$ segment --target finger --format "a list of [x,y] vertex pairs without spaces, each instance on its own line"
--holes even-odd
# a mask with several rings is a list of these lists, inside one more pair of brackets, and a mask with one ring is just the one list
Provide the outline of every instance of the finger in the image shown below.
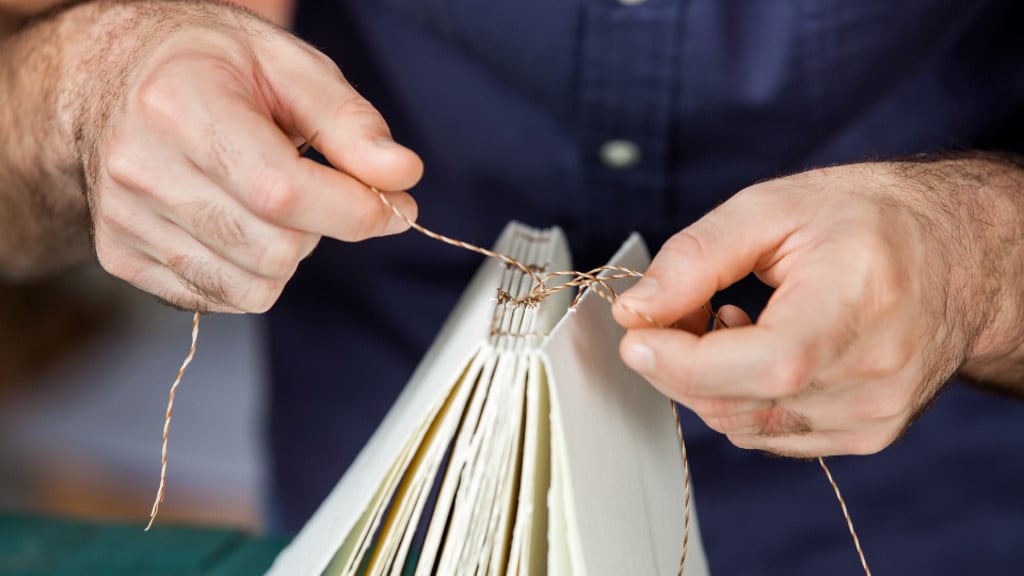
[[780,402],[780,406],[797,413],[807,415],[816,431],[854,431],[884,426],[903,425],[918,416],[933,396],[921,393],[919,380],[924,361],[918,360],[894,375],[876,380],[863,380],[852,374],[844,381],[829,382],[828,386],[812,385],[808,393]]
[[189,308],[205,311],[264,312],[270,308],[280,295],[287,279],[270,278],[254,275],[223,259],[182,229],[167,221],[150,226],[145,238],[138,241],[135,247],[167,272],[159,273],[150,270],[146,275],[149,282],[160,281],[160,287],[149,291],[179,306],[186,302]]
[[172,221],[195,238],[215,254],[245,271],[265,278],[288,279],[294,274],[300,261],[309,255],[319,242],[320,236],[288,228],[271,225],[247,212],[235,203],[210,201],[197,197],[181,205],[176,213],[169,216]]
[[[117,199],[113,204],[128,227],[137,227],[141,214],[159,214],[185,230],[219,256],[252,273],[273,278],[291,277],[298,261],[310,253],[319,241],[318,235],[273,225],[255,216],[201,171],[195,163],[181,157],[178,149],[165,143],[146,146],[117,145],[117,150],[108,157],[107,171],[122,188],[109,190]],[[145,236],[145,229],[136,229],[137,236]],[[146,167],[161,166],[159,173]],[[167,182],[173,182],[174,186],[168,187]]]
[[[270,113],[271,106],[261,100],[260,89],[248,86],[231,72],[231,65],[211,66],[208,54],[198,63],[172,61],[143,83],[133,104],[151,130],[181,147],[177,152],[188,159],[253,213],[271,223],[344,240],[357,240],[404,230],[408,225],[391,213],[367,186],[352,176],[300,157],[290,134],[282,130]],[[404,192],[392,192],[391,198],[403,213],[413,218],[416,214],[415,202]],[[137,178],[138,170],[127,161],[114,167],[116,172]],[[150,145],[154,135],[147,132],[121,142]],[[131,158],[131,147],[125,144],[117,157]],[[183,90],[182,86],[207,87],[203,90]],[[164,165],[160,161],[147,167]]]
[[805,257],[775,292],[757,324],[715,331],[701,337],[673,330],[631,330],[623,340],[623,357],[629,365],[649,379],[672,391],[672,396],[727,396],[782,399],[794,396],[810,383],[818,372],[835,361],[858,335],[856,294],[849,295],[843,279],[843,260],[826,251]]
[[108,221],[102,221],[97,224],[95,240],[96,255],[102,267],[113,275],[177,308],[205,312],[221,312],[238,313],[242,311],[223,303],[213,302],[198,293],[194,287],[185,283],[156,257],[151,254],[156,252],[142,241],[125,235],[115,238]]
[[[768,265],[776,258],[776,252],[793,225],[793,211],[784,195],[776,193],[779,184],[768,182],[741,192],[667,241],[658,252],[644,276],[637,284],[621,296],[620,302],[652,317],[666,325],[710,300],[714,294],[751,273]],[[636,315],[625,313],[621,305],[614,309],[616,320],[626,327],[642,327]]]
[[198,311],[204,313],[213,312],[237,314],[241,314],[246,312],[226,303],[214,300],[191,283],[185,281],[172,270],[158,261],[150,259],[149,264],[131,283],[138,288],[154,295],[168,305],[183,310]]
[[846,382],[811,383],[802,394],[795,397],[757,404],[745,399],[715,398],[684,398],[679,401],[688,406],[713,429],[726,435],[752,435],[772,437],[824,432],[869,431],[880,427],[888,430],[903,426],[921,412],[928,399],[920,397],[915,384],[923,366],[921,360],[907,366],[898,374],[888,378],[865,381],[852,374]]
[[313,146],[323,154],[332,165],[369,185],[388,191],[406,190],[417,183],[423,172],[422,161],[415,153],[393,141],[390,130],[379,112],[348,83],[333,62],[307,45],[294,43],[289,39],[274,41],[275,47],[260,55],[264,76],[274,97],[271,101],[275,118],[287,130],[293,130],[311,140]]
[[723,305],[716,313],[715,318],[714,329],[729,328],[747,326],[752,323],[750,317],[745,311],[738,307],[733,305]]
[[673,328],[685,330],[694,334],[701,335],[707,332],[708,325],[711,315],[711,311],[710,306],[702,306],[701,308],[685,315],[674,323]]
[[745,401],[741,406],[743,410],[714,416],[710,416],[699,411],[695,411],[710,428],[727,435],[753,435],[771,437],[808,434],[817,430],[816,426],[808,416],[794,410],[783,404],[779,404],[769,401]]
[[[757,325],[710,332],[702,337],[681,330],[661,329],[629,330],[622,340],[620,350],[625,363],[644,377],[663,393],[672,398],[701,397],[723,397],[773,399],[789,396],[793,391],[787,380],[796,379],[798,375],[784,374],[782,366],[793,362],[786,359],[797,354],[786,349],[782,340],[767,333]],[[772,381],[787,379],[786,386]]]
[[771,437],[739,434],[727,436],[730,441],[739,448],[759,450],[782,456],[798,458],[812,458],[839,455],[868,455],[878,453],[893,443],[899,436],[901,430],[897,426],[866,431],[817,432],[808,434]]
[[[397,216],[363,183],[349,175],[300,156],[287,136],[262,113],[240,102],[230,103],[226,101],[219,106],[230,110],[207,133],[217,135],[209,139],[214,142],[232,140],[232,145],[224,145],[225,152],[214,150],[215,144],[204,144],[193,138],[193,146],[187,146],[183,153],[217,184],[223,187],[249,211],[268,222],[297,230],[347,241],[356,241],[376,236],[404,231],[409,225]],[[406,192],[386,192],[388,197],[409,219],[415,219],[417,212],[415,201]]]
[[774,401],[762,399],[719,397],[683,397],[675,400],[694,412],[711,427],[719,432],[732,431],[754,431],[744,426],[733,424],[734,420],[745,418],[754,413],[771,407],[775,405]]
[[181,253],[170,256],[163,263],[187,290],[206,303],[207,307],[227,308],[242,312],[257,313],[266,312],[276,301],[283,289],[285,281],[255,276],[244,272],[230,264],[216,258],[211,254],[196,250],[191,253]]

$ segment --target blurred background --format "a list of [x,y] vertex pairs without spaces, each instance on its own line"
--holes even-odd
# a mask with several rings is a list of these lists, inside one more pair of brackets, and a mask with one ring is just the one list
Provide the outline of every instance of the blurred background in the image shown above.
[[[109,520],[146,521],[158,485],[162,428],[169,387],[189,347],[192,313],[175,310],[88,265],[57,277],[25,285],[0,285],[0,509]],[[178,390],[170,434],[167,495],[157,524],[198,524],[260,530],[263,462],[261,427],[265,370],[261,356],[262,334],[259,316],[207,315],[201,320],[197,355]]]

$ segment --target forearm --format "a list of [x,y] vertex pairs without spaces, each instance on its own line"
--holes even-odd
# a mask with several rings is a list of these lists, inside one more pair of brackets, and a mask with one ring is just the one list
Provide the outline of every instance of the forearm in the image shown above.
[[95,79],[86,68],[92,61],[94,75],[102,74],[100,54],[115,49],[114,19],[93,5],[79,5],[37,20],[21,24],[14,33],[6,38],[0,51],[0,209],[0,275],[9,278],[22,278],[42,274],[84,259],[89,253],[87,202],[83,193],[83,173],[76,143],[84,134],[76,134],[76,124]]
[[963,216],[971,221],[958,231],[963,235],[977,234],[980,246],[977,250],[978,265],[974,271],[989,284],[985,296],[954,311],[959,314],[976,316],[983,324],[959,373],[967,379],[1020,396],[1024,396],[1024,158],[1018,156],[982,154],[954,165],[953,177],[959,182],[959,194],[974,199],[973,209]]

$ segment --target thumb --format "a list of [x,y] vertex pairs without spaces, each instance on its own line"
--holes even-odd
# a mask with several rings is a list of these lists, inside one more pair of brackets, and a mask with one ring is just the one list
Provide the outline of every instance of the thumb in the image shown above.
[[260,62],[272,95],[273,115],[282,128],[305,137],[336,168],[371,186],[387,191],[407,190],[419,182],[423,169],[422,161],[413,151],[395,143],[388,126],[378,111],[351,86],[334,63],[326,56],[291,36],[282,36],[270,40],[265,54],[260,54]]
[[641,315],[647,315],[663,325],[669,325],[703,306],[714,294],[750,274],[771,266],[777,258],[780,246],[788,234],[793,216],[784,195],[771,193],[772,182],[767,182],[747,189],[737,194],[699,220],[670,238],[657,253],[644,277],[618,299],[613,311],[616,320],[625,328],[650,328],[649,323]]

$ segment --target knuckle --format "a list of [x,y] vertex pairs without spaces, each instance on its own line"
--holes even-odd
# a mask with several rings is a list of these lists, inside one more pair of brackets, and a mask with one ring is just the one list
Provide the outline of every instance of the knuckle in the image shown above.
[[895,439],[898,434],[885,430],[855,435],[841,445],[840,448],[843,453],[854,455],[871,455],[880,452],[891,444]]
[[873,231],[862,231],[851,240],[851,245],[856,246],[856,251],[847,258],[852,278],[862,278],[861,290],[872,300],[873,308],[884,312],[899,303],[899,294],[908,287],[907,279],[893,261],[892,249],[887,240]]
[[282,171],[266,168],[254,177],[251,185],[252,195],[252,208],[257,215],[272,222],[280,222],[289,219],[294,213],[299,203],[300,195],[293,182]]
[[301,250],[300,261],[310,257],[313,253],[321,240],[321,236],[314,234],[307,234],[301,246]]
[[248,241],[246,230],[241,221],[226,208],[216,203],[210,202],[194,202],[188,208],[193,212],[192,225],[197,236],[208,238],[225,249],[233,248],[245,245]]
[[697,413],[701,418],[707,427],[721,434],[726,434],[729,430],[728,424],[722,417],[710,417]]
[[347,123],[370,129],[386,129],[386,123],[380,113],[370,102],[353,92],[349,97],[341,100],[332,113],[332,121],[339,123]]
[[764,385],[767,392],[775,398],[783,398],[795,396],[803,389],[809,380],[811,373],[811,363],[805,353],[799,353],[783,358],[771,365],[766,376]]
[[905,368],[915,355],[914,347],[906,343],[879,346],[872,353],[869,361],[865,363],[869,377],[879,378],[891,375],[899,372]]
[[883,286],[891,286],[895,284],[896,275],[893,271],[877,265],[880,263],[889,261],[892,251],[886,239],[879,231],[870,228],[858,234],[857,243],[866,263],[876,267],[877,271],[886,273],[879,274],[878,278],[881,282]]
[[164,288],[160,283],[159,277],[153,274],[156,267],[153,262],[140,257],[119,247],[113,246],[111,242],[104,237],[97,236],[95,247],[96,257],[102,268],[111,275],[122,280],[135,287],[158,296]]
[[195,297],[195,302],[204,310],[223,305],[231,306],[234,300],[222,270],[201,258],[186,254],[178,254],[168,257],[166,265],[177,277],[181,286]]
[[696,260],[700,261],[704,260],[706,252],[703,239],[698,234],[698,225],[695,224],[675,234],[665,243],[660,251],[668,255],[673,259]]
[[738,448],[750,450],[759,448],[760,444],[756,442],[756,437],[752,435],[740,434],[727,434],[726,437],[729,441],[731,443]]
[[723,434],[736,434],[742,432],[749,432],[738,417],[734,415],[729,415],[707,416],[698,412],[698,414],[709,428]]
[[324,73],[341,82],[348,84],[343,73],[336,62],[328,55],[312,46],[305,44],[302,45],[309,57],[311,57],[315,64],[321,67]]
[[739,211],[765,214],[771,212],[777,212],[798,209],[796,205],[799,201],[799,195],[794,195],[794,187],[799,187],[798,183],[788,178],[777,178],[753,184],[739,191],[710,213],[719,219],[723,218],[727,220],[731,218],[730,214]]
[[175,83],[167,80],[172,76],[166,69],[160,74],[154,74],[147,77],[140,82],[135,93],[134,102],[141,114],[145,117],[158,122],[169,122],[176,123],[180,121],[181,103]]
[[755,415],[759,435],[767,437],[777,437],[791,435],[806,435],[813,431],[811,424],[806,417],[799,413],[788,409],[780,405],[758,411]]
[[226,311],[231,310],[224,305],[219,303],[212,303],[197,295],[190,289],[185,289],[179,286],[174,289],[160,288],[153,293],[166,304],[176,309],[183,311],[197,311],[201,313]]
[[348,225],[342,239],[348,241],[359,241],[374,237],[383,232],[391,217],[391,213],[386,211],[380,203],[368,204],[366,202],[351,203],[347,217]]
[[264,244],[257,259],[255,270],[259,275],[272,278],[290,277],[294,273],[299,261],[306,255],[306,244],[300,234],[283,231]]
[[278,299],[285,285],[285,281],[265,278],[256,278],[246,283],[245,288],[236,303],[236,307],[242,311],[252,313],[266,313]]
[[774,178],[757,182],[747,186],[736,193],[726,202],[755,202],[764,199],[774,201],[780,196],[790,195],[796,183],[806,179],[810,175],[808,171],[787,176]]
[[135,151],[136,147],[130,144],[125,139],[114,139],[106,144],[106,151],[103,158],[103,165],[107,174],[112,181],[126,188],[134,190],[144,189],[147,184],[146,176],[147,172]]
[[115,247],[109,235],[97,233],[95,237],[94,248],[98,262],[102,268],[110,274],[114,276],[130,282],[131,278],[130,270],[126,263],[120,250]]

